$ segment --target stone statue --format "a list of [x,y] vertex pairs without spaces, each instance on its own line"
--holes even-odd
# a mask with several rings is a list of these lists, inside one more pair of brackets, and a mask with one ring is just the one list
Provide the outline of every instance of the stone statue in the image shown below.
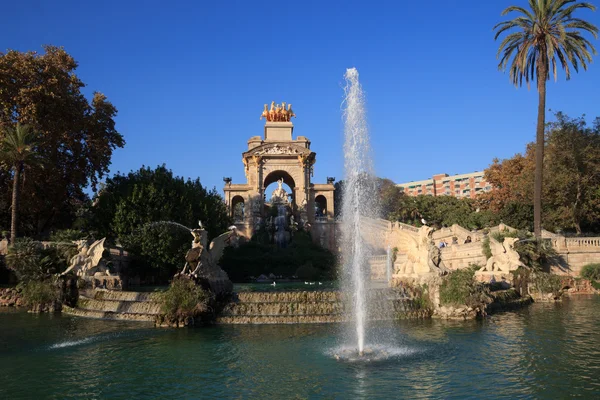
[[298,224],[295,220],[295,218],[293,214],[290,217],[290,225],[289,227],[291,232],[293,233],[297,231],[298,229]]
[[515,270],[522,266],[526,266],[520,260],[520,256],[514,248],[515,243],[520,239],[508,237],[504,239],[502,244],[492,237],[489,238],[492,255],[487,261],[486,265],[477,272],[510,272]]
[[275,121],[276,119],[276,110],[275,103],[276,102],[272,101],[269,112],[269,116],[268,121]]
[[398,247],[405,250],[407,256],[405,261],[395,266],[395,273],[401,276],[406,276],[415,277],[420,276],[443,275],[448,272],[441,259],[441,253],[432,240],[433,228],[424,225],[415,233],[404,230],[399,232]]
[[286,110],[286,103],[276,104],[273,100],[268,111],[265,103],[260,119],[265,118],[269,122],[290,122],[291,118],[296,116],[292,109],[291,104],[288,104]]
[[274,204],[287,204],[288,200],[287,192],[285,190],[282,186],[284,182],[282,177],[277,182],[279,187],[275,189],[272,194],[271,198],[271,202]]
[[260,119],[265,118],[267,120],[269,120],[269,116],[268,105],[266,104],[264,104],[264,109],[260,117]]
[[78,254],[72,257],[70,264],[70,266],[60,275],[63,276],[71,272],[75,273],[78,276],[93,276],[98,273],[110,276],[110,270],[101,262],[104,249],[104,244],[106,237],[89,245],[88,240],[82,240],[75,242],[77,245]]
[[288,115],[288,121],[290,121],[292,117],[296,117],[296,115],[293,111],[292,108],[292,104],[288,104],[288,109],[287,113]]
[[449,271],[445,266],[442,260],[441,255],[441,250],[436,246],[434,241],[430,241],[428,248],[428,265],[431,271],[435,271],[438,270],[441,275],[447,274]]
[[223,254],[225,247],[233,243],[237,233],[233,226],[231,230],[219,236],[211,241],[210,245],[208,245],[208,232],[202,228],[190,230],[193,238],[191,249],[187,252],[185,266],[180,274],[191,276],[198,280],[205,281],[209,285],[211,290],[217,295],[231,292],[233,288],[232,282],[229,279],[227,273],[220,268],[218,263]]
[[302,212],[306,212],[307,208],[307,202],[306,198],[304,198],[301,203],[300,206],[300,208]]

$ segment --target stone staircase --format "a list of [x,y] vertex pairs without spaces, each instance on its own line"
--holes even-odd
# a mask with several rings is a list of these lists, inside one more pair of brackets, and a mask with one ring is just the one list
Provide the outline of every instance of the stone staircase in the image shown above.
[[148,322],[154,322],[155,318],[160,312],[160,306],[156,301],[156,294],[152,293],[136,292],[110,291],[98,289],[81,292],[76,308],[67,307],[63,307],[64,313],[81,317],[116,320],[122,320]]
[[[217,319],[217,323],[224,324],[286,324],[309,323],[329,323],[342,322],[347,320],[344,308],[343,296],[340,292],[332,291],[306,291],[304,292],[242,292],[237,294],[236,300],[227,305]],[[402,291],[391,289],[369,290],[369,303],[373,306],[367,311],[368,319],[373,320],[387,320],[400,318],[404,314],[411,312],[414,308],[411,300]]]

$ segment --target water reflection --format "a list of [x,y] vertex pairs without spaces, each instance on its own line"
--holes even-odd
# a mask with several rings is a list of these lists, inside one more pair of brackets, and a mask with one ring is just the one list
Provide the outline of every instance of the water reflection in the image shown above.
[[146,397],[235,398],[435,398],[557,398],[578,396],[590,398],[600,391],[600,343],[599,326],[600,297],[553,304],[535,304],[528,309],[496,316],[480,322],[406,321],[378,324],[372,331],[389,347],[403,350],[384,362],[355,364],[336,361],[331,351],[341,344],[335,336],[341,325],[218,326],[205,329],[155,329],[137,324],[0,312],[0,398],[142,398]]

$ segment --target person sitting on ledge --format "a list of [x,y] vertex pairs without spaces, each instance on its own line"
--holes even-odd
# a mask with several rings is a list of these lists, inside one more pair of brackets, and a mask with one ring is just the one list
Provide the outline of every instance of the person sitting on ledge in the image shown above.
[[451,244],[453,245],[457,245],[458,244],[458,240],[457,237],[453,237],[452,240]]
[[464,244],[467,244],[472,242],[470,235],[469,237],[468,235],[464,242]]

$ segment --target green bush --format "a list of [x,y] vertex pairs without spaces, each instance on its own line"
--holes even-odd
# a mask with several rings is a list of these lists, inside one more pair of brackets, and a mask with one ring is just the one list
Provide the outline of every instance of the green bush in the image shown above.
[[551,259],[558,256],[558,254],[551,244],[549,240],[542,240],[539,242],[535,239],[531,233],[525,230],[518,230],[512,231],[504,230],[506,231],[497,232],[492,235],[498,242],[503,243],[505,238],[510,237],[521,239],[515,243],[515,250],[519,253],[521,261],[530,268],[538,271],[543,269]]
[[594,263],[590,264],[584,265],[580,273],[581,277],[588,279],[592,281],[600,281],[600,263]]
[[168,289],[160,295],[161,312],[169,319],[176,319],[190,317],[194,317],[207,310],[210,297],[209,293],[204,290],[191,279],[184,277],[175,277]]
[[8,268],[14,271],[19,281],[26,283],[32,280],[42,281],[54,274],[64,271],[67,267],[70,259],[76,252],[76,247],[59,245],[43,248],[40,242],[35,241],[30,238],[24,237],[16,239],[14,244],[9,247],[6,257],[6,264]]
[[294,234],[292,242],[285,248],[280,248],[273,244],[265,243],[254,238],[247,243],[241,245],[237,248],[229,247],[225,249],[224,254],[220,262],[221,267],[227,272],[231,280],[235,282],[245,282],[251,277],[257,277],[263,274],[267,275],[271,273],[278,275],[289,277],[297,275],[297,271],[308,271],[307,264],[311,264],[313,269],[309,269],[314,279],[329,280],[335,278],[336,270],[336,258],[330,251],[312,242],[310,235],[304,231],[299,231]]
[[89,239],[89,235],[78,230],[72,229],[65,229],[61,230],[57,230],[51,234],[49,240],[52,242],[63,243],[68,244],[66,243],[71,243],[78,240]]
[[562,280],[560,276],[549,273],[541,272],[537,271],[532,273],[529,279],[530,284],[532,285],[534,289],[542,293],[552,293],[557,297],[562,287]]
[[485,254],[486,259],[488,259],[492,257],[492,254],[490,244],[490,240],[489,236],[487,236],[483,239],[482,244],[482,249],[484,256]]
[[475,306],[487,300],[487,288],[482,284],[475,282],[474,277],[474,273],[481,267],[477,265],[472,265],[467,268],[454,271],[444,277],[439,290],[441,304],[454,305],[460,305]]
[[312,263],[309,262],[301,266],[296,270],[295,274],[299,279],[308,280],[316,280],[320,279],[321,271],[314,267],[313,267]]
[[31,280],[42,280],[46,275],[42,263],[41,244],[28,237],[16,238],[13,245],[9,247],[6,257],[6,264],[8,268],[14,271],[20,282],[27,282]]
[[22,297],[26,305],[30,307],[48,305],[53,304],[60,300],[60,290],[54,282],[48,279],[40,281],[36,281],[32,280],[21,285],[22,292]]

